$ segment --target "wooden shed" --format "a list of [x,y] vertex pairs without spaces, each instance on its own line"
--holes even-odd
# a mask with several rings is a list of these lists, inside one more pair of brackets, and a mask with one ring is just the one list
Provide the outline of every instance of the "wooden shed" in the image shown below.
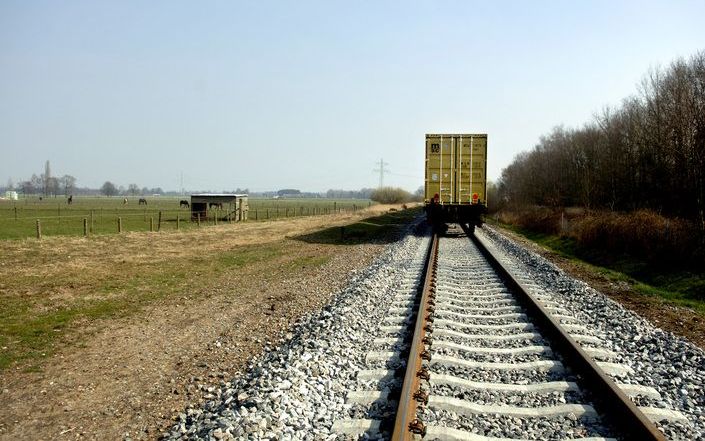
[[230,221],[246,221],[249,208],[248,203],[248,194],[212,193],[204,193],[202,194],[191,194],[191,219],[195,221],[199,219],[203,221],[209,219],[216,217],[221,220]]

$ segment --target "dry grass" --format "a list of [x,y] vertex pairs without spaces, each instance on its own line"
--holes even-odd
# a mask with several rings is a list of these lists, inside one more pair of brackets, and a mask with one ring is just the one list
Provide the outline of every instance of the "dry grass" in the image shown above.
[[[22,360],[40,360],[58,344],[90,332],[97,319],[129,315],[158,299],[185,293],[190,295],[205,292],[190,286],[195,283],[201,285],[229,269],[264,260],[275,262],[282,254],[282,242],[284,238],[304,235],[323,228],[349,224],[387,210],[392,207],[375,206],[370,209],[346,214],[292,218],[260,223],[229,224],[185,231],[96,236],[90,238],[64,237],[50,237],[40,240],[0,241],[0,369]],[[281,260],[283,265],[295,264],[295,252],[290,259]],[[307,264],[320,264],[314,259]]]
[[694,260],[702,262],[702,241],[697,239],[701,236],[694,224],[680,219],[671,219],[646,210],[640,210],[632,213],[622,214],[600,212],[586,216],[574,225],[569,234],[576,239],[579,245],[588,248],[597,248],[619,254],[626,253],[640,257],[649,262],[655,263],[668,262],[669,266],[690,263]]
[[662,298],[674,304],[691,308],[701,313],[705,312],[705,248],[703,233],[697,225],[678,218],[667,218],[651,211],[642,210],[628,213],[602,212],[577,210],[555,211],[543,208],[532,208],[521,211],[500,214],[498,220],[512,226],[525,236],[552,249],[567,258],[576,258],[596,266],[616,282],[629,284],[635,291],[650,297]]
[[603,253],[611,253],[615,255],[632,255],[648,263],[671,266],[682,265],[698,267],[705,264],[702,233],[695,224],[678,218],[668,218],[648,210],[641,210],[625,213],[569,209],[562,211],[539,207],[531,207],[525,209],[497,214],[498,221],[536,233],[555,235],[574,240],[578,246],[586,250],[598,250]]

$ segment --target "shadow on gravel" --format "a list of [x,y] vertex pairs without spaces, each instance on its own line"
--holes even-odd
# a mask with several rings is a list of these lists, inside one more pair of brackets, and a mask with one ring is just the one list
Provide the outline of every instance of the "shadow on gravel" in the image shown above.
[[[390,243],[400,240],[404,231],[423,211],[420,207],[405,210],[386,213],[382,215],[368,218],[358,222],[340,227],[331,227],[308,234],[290,237],[290,239],[297,240],[309,243],[339,245],[354,245],[368,243]],[[413,231],[412,234],[422,234],[422,232]]]

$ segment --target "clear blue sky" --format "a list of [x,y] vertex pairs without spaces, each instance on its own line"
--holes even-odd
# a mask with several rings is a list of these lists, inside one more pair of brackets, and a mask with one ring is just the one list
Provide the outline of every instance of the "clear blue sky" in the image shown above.
[[615,105],[637,91],[637,84],[649,69],[705,48],[705,2],[531,1],[490,2],[454,1],[322,1],[258,2],[58,1],[0,1],[0,181],[25,179],[42,171],[45,160],[50,160],[54,174],[74,174],[80,186],[98,187],[107,179],[119,184],[177,189],[183,171],[185,188],[223,190],[241,187],[259,191],[287,187],[311,191],[376,186],[375,161],[384,158],[393,173],[384,182],[414,190],[423,184],[424,133],[432,132],[487,132],[489,136],[489,178],[497,178],[516,153],[531,148],[540,136],[558,124],[581,125],[606,105]]

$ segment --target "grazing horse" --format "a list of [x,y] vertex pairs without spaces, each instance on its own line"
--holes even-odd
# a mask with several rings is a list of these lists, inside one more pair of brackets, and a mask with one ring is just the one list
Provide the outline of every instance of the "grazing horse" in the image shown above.
[[67,202],[70,206],[71,205],[73,200],[73,196],[71,195],[70,195],[67,200]]
[[222,203],[218,203],[212,202],[210,203],[209,204],[209,208],[216,208],[221,209],[223,208],[223,204]]
[[180,208],[183,207],[189,208],[190,206],[189,202],[186,200],[180,200]]
[[144,198],[139,198],[138,203],[138,205],[147,205],[147,200]]

